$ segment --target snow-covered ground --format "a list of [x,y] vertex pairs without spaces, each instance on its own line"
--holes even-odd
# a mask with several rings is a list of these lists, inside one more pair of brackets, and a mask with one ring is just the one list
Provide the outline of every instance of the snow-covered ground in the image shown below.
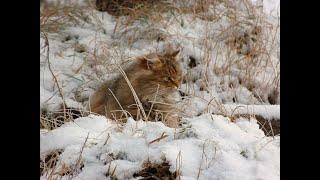
[[[258,124],[253,120],[240,119],[235,123],[230,122],[228,118],[217,115],[205,114],[195,118],[185,119],[185,124],[183,128],[175,130],[167,127],[159,122],[151,122],[135,121],[131,118],[124,126],[120,127],[115,123],[101,116],[90,115],[90,116],[77,119],[49,132],[41,133],[41,154],[43,157],[54,150],[63,149],[57,164],[56,172],[62,171],[62,167],[67,167],[74,168],[78,158],[82,156],[83,169],[74,179],[108,179],[106,175],[110,165],[111,170],[115,169],[114,175],[119,179],[130,179],[134,173],[142,169],[142,164],[148,160],[155,163],[160,163],[167,160],[171,166],[170,170],[173,172],[179,169],[181,172],[181,179],[202,179],[226,179],[230,180],[249,179],[279,179],[280,174],[279,170],[280,152],[279,154],[280,138],[265,137],[264,133],[258,128]],[[149,143],[160,137],[164,133],[166,137],[153,143]],[[179,157],[182,161],[177,164]],[[84,145],[81,155],[79,154]],[[67,180],[68,175],[64,176]],[[41,178],[46,179],[45,175]]]
[[[242,116],[231,123],[232,114],[258,114],[268,120],[276,119],[280,120],[280,80],[279,15],[279,0],[249,1],[234,1],[224,0],[209,6],[207,12],[202,14],[184,13],[173,11],[153,15],[127,23],[128,17],[117,18],[105,12],[100,12],[87,5],[87,1],[81,1],[81,9],[71,1],[73,9],[69,13],[50,15],[43,13],[41,18],[40,51],[40,101],[41,111],[46,114],[61,110],[64,102],[68,108],[82,109],[97,86],[105,80],[112,78],[118,73],[113,64],[124,64],[136,56],[161,49],[168,43],[182,47],[182,58],[186,77],[180,89],[184,94],[180,104],[183,117],[183,127],[176,129],[168,128],[160,122],[146,122],[130,119],[123,125],[100,116],[92,115],[76,119],[52,130],[43,125],[40,131],[41,143],[41,156],[43,163],[52,152],[59,151],[60,153],[55,166],[42,174],[41,179],[69,178],[78,179],[110,179],[111,173],[119,179],[140,179],[132,175],[144,168],[143,164],[148,161],[157,164],[168,161],[171,173],[179,171],[181,179],[223,179],[227,180],[250,179],[280,179],[280,135],[268,138],[263,132],[254,118],[248,119]],[[170,1],[172,6],[178,8],[191,7],[195,0]],[[55,121],[44,116],[42,123]],[[159,141],[152,141],[160,137]]]

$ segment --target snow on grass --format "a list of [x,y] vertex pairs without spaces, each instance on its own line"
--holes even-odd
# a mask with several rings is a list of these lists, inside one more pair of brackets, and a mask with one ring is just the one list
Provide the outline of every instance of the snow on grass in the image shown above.
[[250,114],[259,115],[265,118],[266,119],[270,119],[268,120],[275,119],[280,120],[280,105],[251,105],[231,104],[227,104],[223,106],[226,110],[228,114]]
[[[79,173],[74,175],[75,179],[87,178],[92,179],[106,179],[107,170],[114,171],[114,176],[120,179],[130,179],[134,173],[142,169],[142,164],[147,161],[156,162],[168,161],[171,166],[169,171],[174,172],[179,170],[182,179],[196,179],[200,171],[199,179],[273,179],[279,179],[279,152],[280,148],[276,143],[280,138],[265,137],[263,132],[259,129],[258,124],[254,121],[243,120],[233,124],[228,118],[217,115],[205,114],[195,118],[184,119],[185,127],[178,129],[172,129],[165,126],[159,122],[151,122],[135,121],[131,119],[121,127],[114,122],[109,120],[104,117],[92,115],[83,118],[79,118],[72,122],[67,123],[57,129],[41,134],[41,151],[42,157],[55,150],[64,149],[59,160],[60,164],[65,164],[72,167],[76,164],[81,149],[88,134],[89,136],[83,150],[81,157],[84,166]],[[169,136],[162,139],[159,142],[149,143],[160,136],[164,133]]]
[[[149,21],[145,22],[137,21],[129,25],[122,25],[115,18],[106,13],[98,12],[89,8],[84,10],[85,20],[80,20],[79,25],[72,26],[68,25],[56,33],[48,33],[49,47],[50,47],[49,58],[53,71],[63,91],[65,99],[75,100],[77,95],[85,88],[91,92],[98,84],[109,77],[114,69],[111,65],[115,63],[119,64],[130,58],[160,49],[165,44],[169,42],[179,44],[183,49],[182,59],[188,79],[184,84],[189,86],[185,89],[195,86],[195,93],[199,93],[202,84],[211,94],[216,95],[217,100],[226,103],[257,104],[262,103],[269,103],[268,98],[275,88],[274,79],[277,80],[277,69],[276,65],[279,60],[274,52],[269,56],[274,62],[273,66],[263,64],[271,61],[262,56],[260,65],[255,67],[254,63],[244,64],[247,60],[239,62],[242,57],[229,50],[225,43],[227,39],[240,31],[250,30],[250,26],[244,24],[239,27],[233,27],[233,22],[224,16],[216,21],[207,21],[197,18],[189,14],[173,15],[169,13],[165,15],[162,21],[158,22]],[[45,46],[40,60],[42,60],[40,86],[50,92],[43,93],[41,102],[45,102],[52,94],[57,92],[57,87],[52,78],[45,56]],[[190,57],[195,59],[196,67],[189,68]],[[164,33],[166,40],[158,42],[157,37]],[[249,64],[253,75],[248,79],[247,74]],[[262,43],[271,41],[272,36],[266,36]],[[42,103],[41,107],[50,111],[54,110]],[[215,8],[222,8],[223,12],[227,9],[222,3]],[[76,50],[82,46],[82,51]],[[40,44],[44,44],[42,37]],[[265,43],[266,46],[272,43]],[[82,98],[82,102],[87,100]]]
[[[202,91],[201,93],[197,92],[195,96],[187,98],[181,103],[187,105],[183,105],[182,109],[185,114],[189,116],[195,116],[205,112],[210,112],[216,114],[222,114],[230,117],[234,115],[244,114],[251,115],[259,115],[265,119],[272,120],[280,120],[280,105],[264,105],[240,104],[236,103],[224,104],[221,102],[220,97],[224,95],[218,93],[214,94],[212,93],[210,94],[206,92]],[[245,98],[245,95],[240,97]],[[184,89],[184,87],[181,88]]]
[[[250,114],[259,115],[266,119],[280,119],[279,72],[279,38],[278,21],[275,17],[279,1],[253,1],[253,9],[248,9],[245,2],[220,1],[208,7],[208,13],[212,19],[206,19],[206,13],[193,13],[168,12],[158,15],[160,21],[154,21],[144,16],[128,24],[124,23],[127,17],[116,18],[104,12],[99,12],[87,5],[85,1],[80,1],[81,10],[76,10],[76,1],[49,1],[55,5],[72,3],[72,10],[79,14],[69,14],[77,20],[74,22],[61,22],[58,29],[43,32],[48,38],[49,46],[45,46],[45,36],[40,37],[40,103],[42,112],[53,112],[61,109],[63,101],[54,78],[58,81],[67,107],[82,110],[91,95],[100,83],[117,75],[114,64],[122,64],[137,56],[153,51],[160,50],[169,42],[182,48],[182,61],[186,78],[180,89],[185,95],[179,104],[183,112],[183,127],[176,129],[169,128],[160,122],[146,122],[130,119],[123,124],[112,121],[102,116],[91,115],[68,122],[53,130],[40,129],[40,151],[43,162],[51,152],[63,150],[57,160],[55,168],[47,171],[61,172],[62,179],[67,179],[71,176],[75,179],[110,179],[112,175],[120,179],[134,179],[133,174],[141,170],[145,161],[160,164],[165,161],[169,161],[171,173],[176,172],[183,179],[223,179],[227,180],[250,179],[280,179],[280,136],[266,137],[255,119],[238,118],[234,123],[227,117],[237,114]],[[241,52],[237,53],[228,43],[236,38],[244,38],[246,33],[252,38],[256,38],[255,42],[249,41],[242,44]],[[189,7],[198,1],[173,1],[173,7]],[[261,52],[256,58],[250,58],[240,53],[251,50]],[[252,36],[251,32],[256,26],[260,26],[262,30],[260,37]],[[253,12],[262,4],[263,14]],[[48,179],[49,174],[43,174],[40,179]],[[48,18],[53,20],[62,16],[58,15]],[[53,173],[54,177],[60,178],[59,173]],[[48,68],[50,63],[52,72]]]
[[[56,149],[57,148],[65,148],[66,146],[74,144],[74,143],[79,144],[84,143],[84,141],[88,133],[90,132],[89,138],[98,138],[99,134],[110,126],[109,124],[102,122],[107,120],[102,117],[94,117],[88,116],[90,117],[85,117],[77,119],[73,122],[69,122],[62,125],[60,128],[56,129],[44,134],[41,134],[40,138],[41,142],[41,154],[45,154]],[[43,140],[45,139],[49,139],[49,141]]]

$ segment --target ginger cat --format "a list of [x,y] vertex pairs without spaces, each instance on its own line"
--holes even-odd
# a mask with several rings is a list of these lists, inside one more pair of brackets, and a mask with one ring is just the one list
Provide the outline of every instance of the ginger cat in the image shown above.
[[[182,66],[179,60],[180,49],[175,51],[160,53],[152,53],[145,56],[136,58],[134,62],[126,69],[124,71],[134,90],[141,103],[137,103],[131,90],[126,80],[123,75],[120,75],[115,79],[111,81],[103,83],[99,89],[90,97],[89,104],[89,110],[115,120],[126,120],[126,117],[131,115],[134,119],[141,118],[152,121],[159,120],[163,121],[168,127],[177,127],[179,122],[179,118],[177,114],[177,109],[175,106],[180,97],[177,88],[181,85],[182,77]],[[137,108],[143,106],[144,112],[141,111]]]

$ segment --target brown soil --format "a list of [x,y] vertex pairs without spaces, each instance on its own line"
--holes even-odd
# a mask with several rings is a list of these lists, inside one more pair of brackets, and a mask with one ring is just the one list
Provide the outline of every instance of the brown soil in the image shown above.
[[133,10],[140,7],[145,6],[148,4],[152,4],[158,2],[155,0],[96,0],[96,6],[97,10],[101,11],[105,11],[112,15],[116,16],[127,15],[135,11],[133,11]]
[[144,165],[144,168],[140,171],[134,174],[133,177],[139,177],[145,180],[172,180],[176,179],[176,173],[173,173],[169,171],[170,166],[168,162],[164,162],[160,164],[155,164],[150,162],[146,162]]

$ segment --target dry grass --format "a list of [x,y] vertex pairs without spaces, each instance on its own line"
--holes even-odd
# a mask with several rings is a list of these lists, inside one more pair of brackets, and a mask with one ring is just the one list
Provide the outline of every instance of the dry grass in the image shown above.
[[81,19],[83,19],[87,18],[84,13],[82,9],[77,7],[75,4],[70,4],[70,6],[66,6],[62,5],[59,3],[53,5],[49,4],[45,2],[41,4],[40,9],[40,28],[42,32],[57,32],[59,31],[68,25],[76,25],[80,23]]
[[[102,0],[100,1],[98,0],[96,4],[97,9],[101,11],[106,11],[110,14],[117,17],[124,16],[126,16],[125,21],[122,22],[126,25],[131,25],[134,21],[139,20],[143,21],[147,19],[149,19],[153,21],[160,20],[162,16],[157,16],[162,14],[171,10],[172,10],[172,8],[168,2],[161,0],[124,0],[110,1]],[[104,2],[108,2],[105,6]]]
[[[88,66],[94,69],[99,66],[104,67],[103,71],[96,69],[93,74],[88,75],[89,81],[102,82],[104,77],[118,71],[126,78],[129,85],[131,85],[122,68],[132,59],[124,49],[141,40],[163,42],[169,42],[172,37],[192,42],[201,52],[199,57],[188,57],[190,61],[185,79],[187,90],[183,92],[184,98],[181,112],[181,116],[188,116],[183,110],[188,108],[188,103],[192,103],[192,98],[199,98],[208,105],[202,113],[211,113],[213,108],[217,109],[232,120],[238,119],[241,115],[235,113],[231,115],[227,114],[222,102],[211,93],[212,99],[203,98],[196,93],[195,82],[202,80],[201,91],[209,91],[207,87],[212,86],[212,75],[222,79],[220,84],[214,84],[221,87],[223,91],[231,91],[241,86],[249,90],[252,94],[252,98],[258,99],[260,104],[280,104],[279,98],[280,94],[280,61],[274,61],[272,56],[277,49],[278,45],[277,38],[280,25],[273,26],[257,9],[253,8],[248,0],[236,1],[244,4],[246,11],[240,10],[234,5],[235,1],[227,0],[183,0],[172,4],[161,1],[149,1],[145,3],[139,3],[133,6],[124,6],[120,7],[123,14],[116,14],[117,23],[112,33],[121,40],[111,45],[107,43],[97,35],[93,40],[94,46],[94,51],[86,51],[83,65],[77,69],[75,73],[83,73],[83,68]],[[101,28],[97,30],[97,34],[103,29],[101,19],[76,6],[66,6],[54,5],[40,8],[40,28],[44,36],[49,33],[57,33],[66,27],[80,25],[82,21],[93,19]],[[53,112],[43,112],[40,116],[40,128],[51,130],[59,127],[66,122],[72,121],[77,118],[86,116],[91,112],[81,109],[70,109],[63,104],[61,110]],[[182,159],[180,152],[176,161],[177,172],[173,174],[168,171],[170,165],[166,164],[155,165],[149,162],[145,164],[144,170],[135,174],[145,178],[154,176],[159,177],[170,177],[180,179],[180,171]],[[72,173],[72,168],[61,164],[62,170],[56,171],[60,151],[55,151],[40,162],[40,174],[53,178],[54,172],[61,176]],[[201,19],[204,24],[204,32],[198,40],[194,38],[174,32],[166,32],[164,28],[177,23],[182,27],[186,24],[191,24]],[[248,119],[253,118],[257,119],[266,135],[278,135],[281,126],[277,124],[249,114]],[[148,112],[140,101],[132,87],[131,90],[134,95],[138,109],[141,118],[147,120],[153,107]],[[200,77],[194,77],[191,71],[199,66],[203,67]],[[227,20],[229,24],[217,28],[213,24]],[[117,167],[109,168],[108,175],[113,178]],[[163,133],[160,137],[150,142],[154,143],[168,137]],[[63,87],[58,87],[62,100],[64,95]],[[191,17],[190,21],[185,22],[183,15],[187,15]],[[272,69],[272,75],[268,76],[267,68]],[[198,178],[202,175],[200,165]],[[59,86],[59,78],[54,81]],[[93,9],[94,5],[90,4],[89,8]],[[227,7],[221,11],[221,6]],[[134,25],[139,23],[141,27]],[[82,167],[80,162],[78,169]],[[46,44],[49,50],[49,43]],[[211,29],[215,29],[214,34]],[[262,78],[257,80],[257,76]],[[203,153],[202,160],[205,158]],[[240,70],[235,72],[234,69]],[[157,169],[156,173],[152,172]]]
[[57,128],[67,122],[71,122],[78,118],[87,116],[90,114],[95,114],[86,110],[81,109],[69,108],[65,108],[61,107],[61,110],[46,112],[45,111],[41,112],[40,117],[40,129],[45,129],[52,130]]
[[63,162],[61,162],[59,158],[61,153],[64,151],[62,150],[56,150],[46,155],[45,159],[40,160],[40,176],[42,176],[49,180],[53,180],[60,179],[65,176],[67,176],[67,179],[73,179],[74,176],[78,174],[84,166],[82,159],[82,153],[85,146],[87,142],[89,135],[89,133],[86,138],[82,147],[81,147],[79,155],[74,166],[72,166],[68,165]]
[[62,153],[62,150],[57,150],[53,152],[52,152],[46,156],[43,160],[40,160],[40,176],[43,175],[50,176],[52,173],[53,172],[49,173],[49,170],[51,170],[55,168],[60,154]]
[[[159,38],[159,30],[175,22],[188,23],[194,22],[182,22],[181,14],[186,14],[191,15],[193,21],[200,19],[205,21],[205,32],[201,38],[202,42],[200,49],[202,53],[199,57],[189,57],[194,60],[190,65],[185,80],[187,84],[186,99],[193,97],[197,97],[209,104],[205,112],[210,112],[210,108],[219,108],[223,111],[221,104],[224,103],[214,98],[204,99],[196,95],[194,83],[201,80],[202,84],[199,90],[207,91],[212,74],[216,76],[225,78],[221,81],[223,91],[231,91],[239,86],[243,86],[252,92],[252,99],[256,98],[262,103],[268,103],[275,104],[279,103],[279,91],[280,74],[279,63],[275,64],[271,59],[271,53],[276,47],[276,40],[277,30],[271,31],[271,29],[279,29],[279,26],[273,28],[259,11],[253,8],[249,1],[242,0],[237,3],[244,3],[246,11],[240,10],[235,6],[235,2],[228,0],[215,1],[211,0],[202,0],[198,1],[189,0],[185,0],[171,4],[160,1],[149,1],[141,2],[137,1],[136,4],[130,5],[122,4],[120,8],[128,11],[125,18],[119,15],[114,31],[115,34],[119,33],[123,35],[129,34],[129,39],[124,39],[120,42],[125,42],[129,46],[143,37],[149,37],[153,39]],[[99,77],[104,77],[113,72],[120,71],[122,65],[121,62],[127,63],[131,57],[126,56],[124,50],[124,46],[115,47],[111,47],[104,42],[98,36],[93,40],[96,45],[93,52],[88,52],[83,65],[76,72],[80,73],[83,66],[91,66],[94,68],[100,65],[106,68],[102,71],[96,70],[96,75],[91,77],[93,81],[105,81]],[[50,32],[59,30],[62,26],[71,25],[67,23],[77,23],[81,19],[85,19],[88,14],[83,13],[82,9],[75,6],[55,6],[41,8],[41,28],[43,32]],[[213,22],[219,23],[223,18],[228,20],[229,24],[216,30],[216,35],[212,36],[209,30],[213,28]],[[192,77],[191,70],[198,66],[204,66],[200,77]],[[146,114],[139,99],[135,98],[141,115],[143,119],[147,119],[150,113]],[[137,22],[147,25],[140,28],[132,29],[136,33],[130,33],[130,27]],[[164,32],[163,36],[167,38],[175,37],[179,36],[183,39],[190,39],[189,37],[184,37],[178,34],[168,34]],[[273,70],[273,76],[267,76],[265,71],[266,67],[271,67]],[[236,68],[240,70],[235,75],[232,68]],[[256,77],[262,77],[261,82],[257,82]],[[200,40],[195,39],[191,39],[196,44]],[[271,46],[267,47],[267,43],[271,39]],[[63,97],[63,92],[59,88],[60,96]],[[221,6],[225,7],[226,11],[221,11]],[[270,32],[274,32],[268,40],[266,36],[270,36]],[[109,54],[111,49],[117,53]],[[226,43],[222,45],[219,41]],[[113,63],[120,60],[117,64]],[[120,31],[127,28],[128,30]],[[215,49],[214,54],[211,53]],[[64,25],[58,23],[65,23]]]

